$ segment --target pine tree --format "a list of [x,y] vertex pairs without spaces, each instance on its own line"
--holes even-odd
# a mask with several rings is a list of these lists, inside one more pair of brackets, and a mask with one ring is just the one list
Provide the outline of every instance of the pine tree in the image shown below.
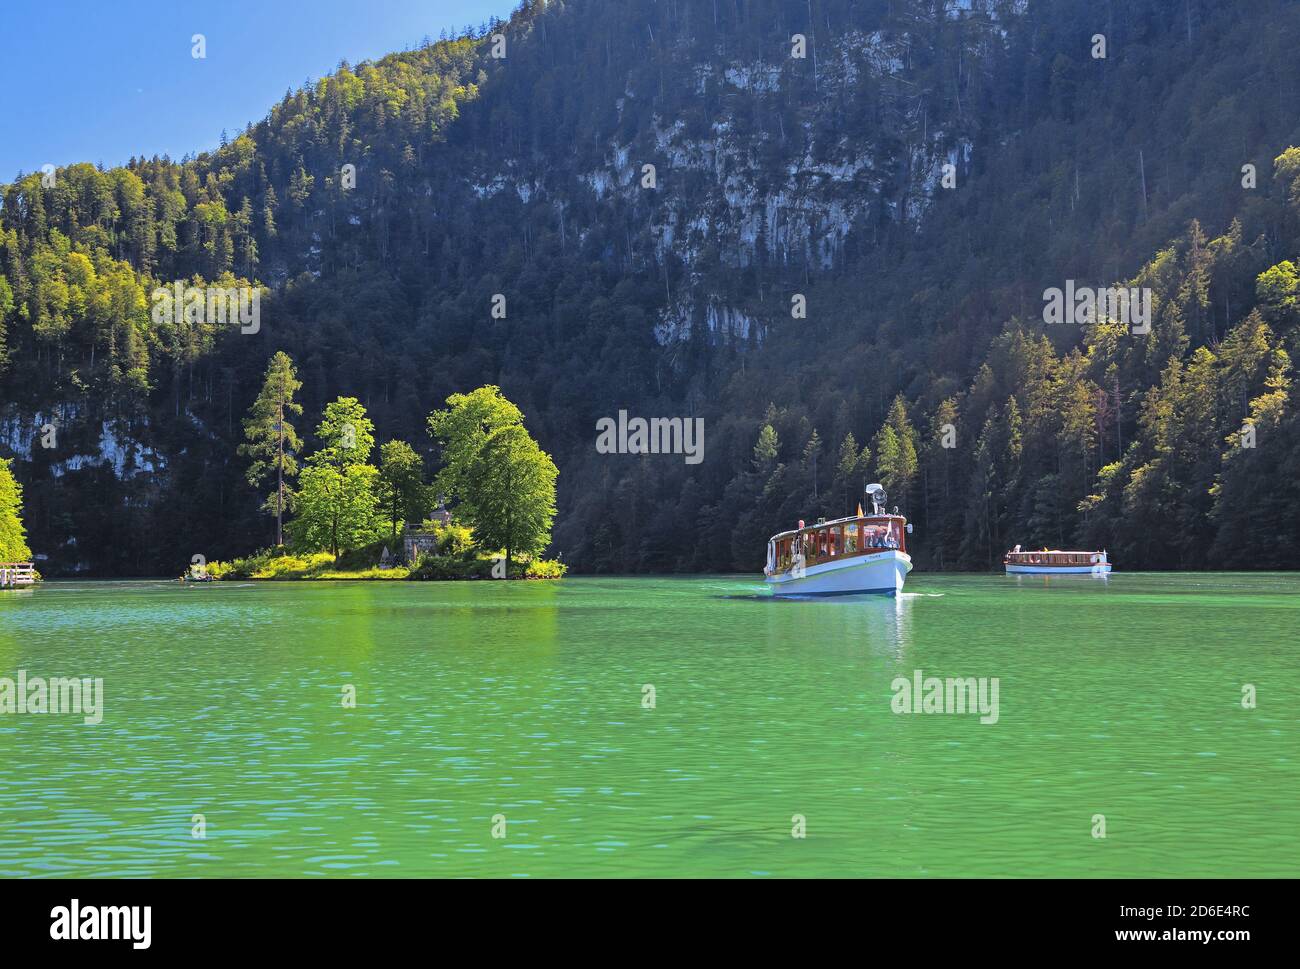
[[276,194],[273,187],[268,184],[263,202],[262,225],[263,234],[268,241],[276,236],[277,232],[274,214],[277,204]]
[[878,433],[875,442],[876,463],[878,480],[888,494],[905,507],[917,473],[918,463],[915,432],[909,421],[903,396],[899,394],[892,403],[884,424]]
[[871,451],[865,446],[859,450],[853,433],[849,430],[843,439],[839,449],[835,475],[835,485],[836,493],[843,503],[844,515],[855,512],[854,497],[866,483],[865,478],[869,473]]
[[943,569],[946,563],[945,553],[959,542],[961,525],[956,488],[956,459],[959,413],[956,398],[944,398],[934,413],[930,425],[929,435],[919,457],[922,489],[922,507],[926,534],[926,545],[936,555],[938,568]]
[[875,442],[876,477],[887,493],[897,498],[898,492],[895,486],[898,470],[901,466],[901,451],[897,434],[891,425],[885,423],[876,435]]
[[813,497],[818,497],[818,459],[822,446],[821,440],[816,428],[813,428],[802,453],[802,467],[805,473],[809,475],[811,480]]
[[294,427],[286,419],[286,414],[300,415],[303,409],[293,398],[303,384],[298,380],[292,358],[280,350],[271,359],[265,375],[263,386],[243,424],[246,442],[238,448],[239,454],[255,458],[247,472],[247,481],[256,488],[274,471],[276,481],[276,491],[266,499],[263,508],[276,516],[276,547],[284,545],[283,515],[289,504],[289,480],[298,474],[296,456],[302,445]]
[[7,319],[14,307],[13,290],[4,275],[0,275],[0,375],[5,371],[8,360],[7,329]]
[[779,451],[779,438],[771,423],[765,423],[761,429],[756,443],[753,450],[755,471],[765,477],[770,474],[776,465]]

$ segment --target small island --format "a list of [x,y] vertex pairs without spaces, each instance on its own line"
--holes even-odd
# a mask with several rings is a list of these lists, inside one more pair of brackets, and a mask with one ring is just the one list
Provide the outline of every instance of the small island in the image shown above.
[[521,411],[492,385],[448,397],[446,408],[429,415],[428,428],[439,448],[442,466],[431,482],[425,482],[423,459],[407,441],[394,440],[380,446],[378,465],[370,463],[375,446],[373,425],[357,398],[341,397],[326,406],[315,436],[320,446],[304,456],[304,445],[287,416],[303,413],[294,396],[302,385],[291,357],[280,351],[271,358],[262,388],[244,423],[245,441],[239,453],[251,459],[246,478],[252,486],[274,485],[262,508],[275,518],[276,539],[272,546],[241,558],[207,563],[197,556],[181,581],[256,580],[380,580],[553,579],[566,573],[563,563],[541,557],[550,540],[555,511],[557,468],[524,427]]

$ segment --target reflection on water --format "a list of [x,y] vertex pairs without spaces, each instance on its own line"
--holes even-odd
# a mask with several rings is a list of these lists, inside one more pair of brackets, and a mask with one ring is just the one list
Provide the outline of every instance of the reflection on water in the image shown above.
[[[773,601],[749,578],[574,579],[556,583],[285,583],[281,584],[55,583],[0,596],[0,676],[103,676],[104,722],[88,727],[77,717],[0,715],[0,875],[60,874],[194,876],[309,875],[1288,875],[1300,861],[1300,759],[1294,755],[1299,578],[1290,575],[1146,576],[1115,574],[1110,579],[911,575],[904,595]],[[1000,719],[983,726],[977,716],[892,713],[890,682],[918,671],[935,676],[1000,678]],[[1107,841],[1090,838],[1093,814],[1108,816]],[[807,817],[807,839],[790,838],[793,814]],[[191,838],[193,814],[205,815],[208,838]],[[1241,708],[1245,683],[1257,688],[1258,709]],[[491,838],[493,815],[506,815],[508,837]],[[346,688],[356,690],[355,710],[340,702]]]

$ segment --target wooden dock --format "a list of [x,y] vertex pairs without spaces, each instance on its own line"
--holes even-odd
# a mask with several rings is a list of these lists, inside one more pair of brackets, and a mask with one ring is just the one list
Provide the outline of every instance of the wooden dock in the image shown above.
[[34,584],[35,580],[33,563],[0,563],[0,588],[11,588]]

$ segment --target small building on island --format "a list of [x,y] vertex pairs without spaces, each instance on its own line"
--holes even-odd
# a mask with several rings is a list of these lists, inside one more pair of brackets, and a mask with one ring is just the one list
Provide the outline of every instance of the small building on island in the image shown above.
[[438,506],[429,522],[416,526],[407,525],[403,533],[403,545],[402,558],[405,563],[412,564],[423,555],[436,552],[440,529],[451,523],[451,513],[446,509],[444,496],[439,495]]

